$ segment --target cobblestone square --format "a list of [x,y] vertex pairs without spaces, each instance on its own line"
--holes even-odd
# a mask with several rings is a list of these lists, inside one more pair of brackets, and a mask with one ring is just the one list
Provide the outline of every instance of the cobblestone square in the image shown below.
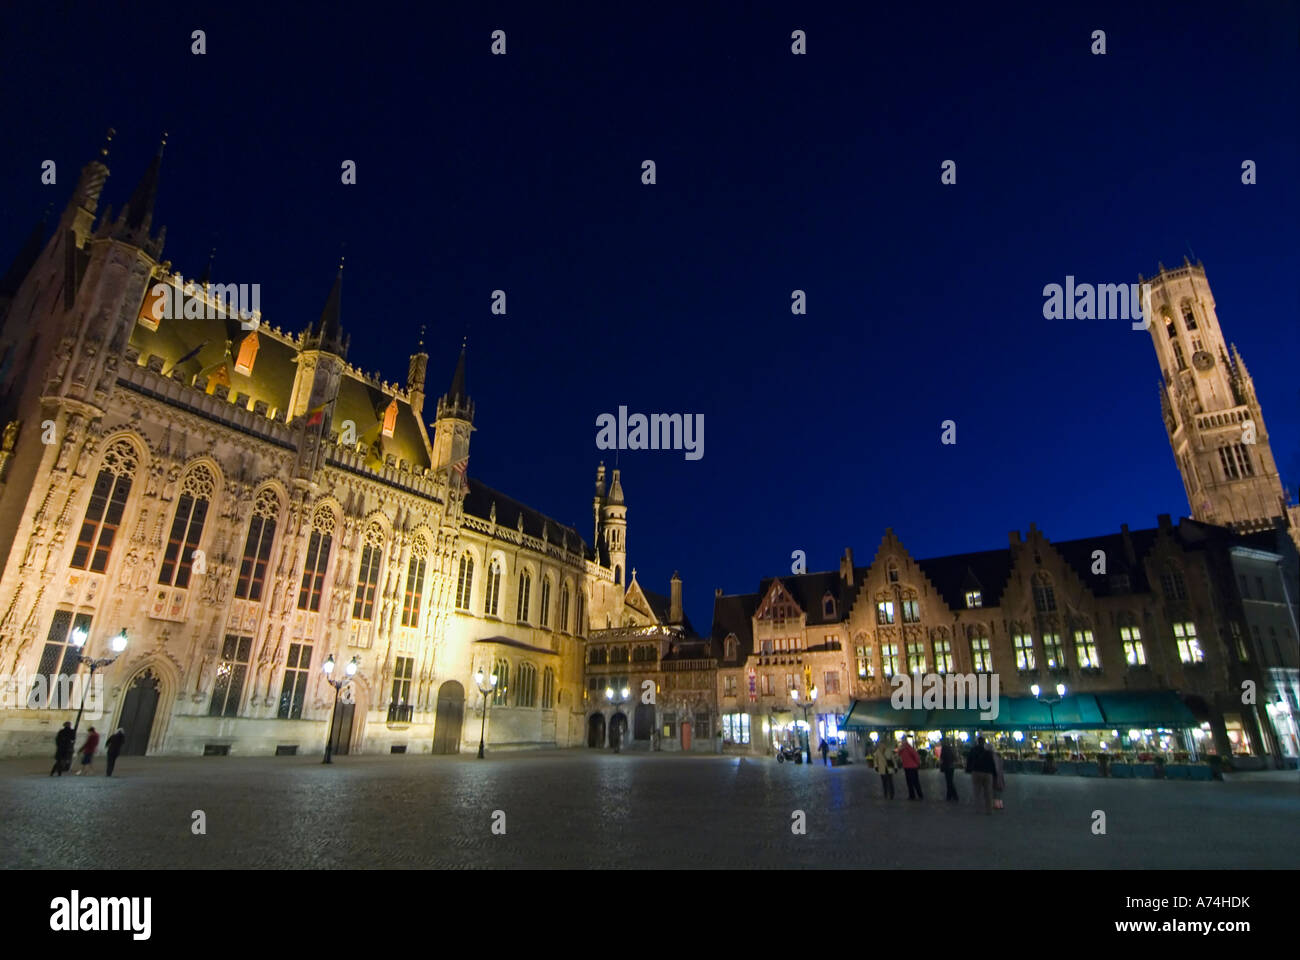
[[[982,868],[1189,869],[1292,868],[1297,861],[1300,783],[1295,772],[1240,775],[1212,783],[1007,776],[1006,809],[987,816],[973,809],[970,777],[957,775],[962,803],[946,804],[940,772],[922,771],[923,802],[909,802],[900,775],[894,801],[882,799],[879,778],[862,764],[836,768],[782,764],[766,758],[629,754],[572,750],[455,757],[346,756],[327,767],[316,757],[124,758],[112,779],[104,777],[101,757],[95,777],[47,777],[49,761],[15,760],[0,762],[0,863],[4,868],[257,868],[320,869],[413,868]],[[206,815],[206,835],[191,833],[192,813],[200,809]],[[1106,813],[1106,835],[1091,833],[1095,810]],[[806,836],[791,830],[796,810],[806,814]],[[494,811],[505,812],[505,834],[492,833]]]

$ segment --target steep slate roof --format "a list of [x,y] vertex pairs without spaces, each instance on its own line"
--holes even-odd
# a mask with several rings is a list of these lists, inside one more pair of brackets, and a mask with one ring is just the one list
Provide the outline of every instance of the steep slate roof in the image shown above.
[[[767,595],[773,581],[779,579],[806,614],[806,622],[808,627],[841,623],[846,612],[843,595],[844,585],[837,570],[778,577],[771,577],[761,580],[757,596],[759,600]],[[823,598],[828,591],[835,599],[835,615],[827,617],[823,612]]]
[[944,602],[952,609],[964,609],[967,584],[977,583],[984,606],[999,606],[1004,588],[1010,579],[1012,560],[1010,548],[917,560],[917,564],[939,591]]
[[759,595],[755,594],[717,596],[715,600],[711,638],[720,646],[728,635],[734,633],[739,640],[739,658],[737,662],[742,662],[753,653],[753,644],[752,618],[759,602]]
[[[671,607],[671,597],[648,591],[642,586],[642,591],[650,605],[653,613],[660,622],[668,625]],[[698,635],[683,607],[683,621],[682,626],[688,639],[700,639]]]
[[559,523],[553,519],[486,485],[473,477],[468,477],[470,489],[464,500],[464,512],[485,521],[490,521],[492,503],[496,503],[496,522],[498,526],[517,530],[519,517],[523,515],[525,535],[542,538],[544,520],[547,528],[547,541],[558,546],[564,546],[566,532],[568,536],[568,550],[585,553],[585,544],[574,529]]

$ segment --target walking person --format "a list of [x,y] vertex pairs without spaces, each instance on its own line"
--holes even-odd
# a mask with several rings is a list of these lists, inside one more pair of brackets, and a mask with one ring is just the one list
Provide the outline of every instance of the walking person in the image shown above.
[[992,789],[996,768],[992,753],[986,747],[983,735],[977,737],[976,742],[967,759],[966,770],[972,775],[974,796],[974,800],[977,806],[982,807],[985,813],[991,814],[993,809],[993,800]]
[[892,799],[895,794],[892,777],[896,767],[896,758],[893,750],[888,745],[886,741],[880,740],[872,756],[872,765],[876,772],[881,776],[883,795],[885,799]]
[[822,756],[824,765],[829,765],[828,757],[830,749],[826,739],[822,738],[819,749]]
[[100,738],[94,727],[90,727],[85,741],[80,749],[82,767],[77,771],[77,775],[81,775],[89,770],[96,750],[98,746]]
[[120,753],[125,740],[124,728],[119,727],[117,731],[108,738],[106,742],[107,769],[106,776],[112,776],[117,758]]
[[1002,796],[1005,788],[1003,756],[995,749],[990,747],[995,769],[993,783],[994,796],[993,807],[1000,810],[1004,808]]
[[898,753],[904,772],[910,800],[923,800],[919,778],[920,756],[905,735],[901,741]]
[[49,775],[53,776],[57,773],[60,777],[70,767],[75,745],[75,733],[70,722],[65,721],[63,727],[56,735],[56,753],[55,762]]
[[959,797],[955,789],[954,778],[955,766],[957,759],[956,746],[945,737],[941,737],[939,754],[940,767],[946,780],[946,801],[959,801]]

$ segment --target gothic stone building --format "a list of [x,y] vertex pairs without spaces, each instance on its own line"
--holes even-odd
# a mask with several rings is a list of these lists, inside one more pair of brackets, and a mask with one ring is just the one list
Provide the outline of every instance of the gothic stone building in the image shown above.
[[[35,234],[7,276],[0,302],[0,421],[6,424],[0,463],[0,672],[27,679],[0,711],[0,752],[48,753],[54,732],[78,704],[57,686],[42,698],[33,677],[78,673],[78,656],[109,657],[110,639],[126,631],[126,652],[100,671],[106,695],[93,722],[100,729],[127,728],[127,753],[304,752],[322,749],[331,717],[338,751],[451,753],[478,741],[483,700],[473,678],[479,669],[497,678],[487,719],[487,741],[494,746],[577,745],[587,729],[583,639],[589,624],[622,624],[625,607],[626,516],[617,469],[611,495],[598,499],[592,546],[574,530],[465,475],[475,411],[467,390],[464,348],[447,393],[428,404],[424,346],[410,357],[405,383],[388,383],[349,364],[341,310],[341,268],[318,321],[298,334],[281,331],[206,283],[187,283],[161,259],[166,230],[151,232],[161,149],[116,219],[97,208],[108,173],[107,149],[85,168],[50,240]],[[358,667],[337,709],[321,666],[332,656],[340,679],[354,658]]]

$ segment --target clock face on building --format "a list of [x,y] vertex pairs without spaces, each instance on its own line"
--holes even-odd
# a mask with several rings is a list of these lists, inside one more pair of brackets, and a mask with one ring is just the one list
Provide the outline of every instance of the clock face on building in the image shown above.
[[1214,360],[1212,356],[1209,352],[1202,350],[1194,353],[1192,359],[1193,364],[1198,370],[1203,371],[1209,370],[1214,364]]

